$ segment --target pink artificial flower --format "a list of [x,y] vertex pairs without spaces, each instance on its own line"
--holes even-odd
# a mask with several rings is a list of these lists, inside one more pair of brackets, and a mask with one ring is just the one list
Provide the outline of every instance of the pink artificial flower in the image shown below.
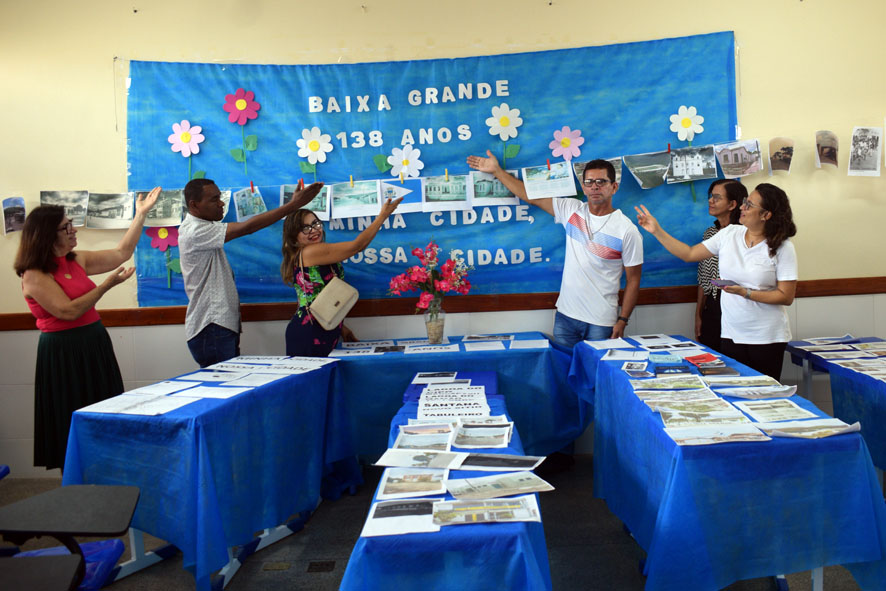
[[417,247],[412,250],[412,254],[420,259],[422,259],[424,255],[424,251],[419,247]]
[[427,309],[432,301],[434,300],[434,294],[427,292],[423,292],[421,295],[417,304],[417,308],[423,309]]
[[452,275],[456,265],[455,260],[449,259],[440,267],[440,271],[444,279],[449,279]]
[[552,156],[557,157],[562,156],[566,161],[570,161],[573,157],[577,157],[581,154],[580,146],[584,143],[585,139],[581,137],[581,130],[571,130],[569,126],[565,126],[561,129],[554,132],[554,140],[549,143],[549,148],[552,149]]
[[205,138],[201,133],[203,127],[197,126],[191,126],[188,120],[183,120],[179,123],[174,123],[172,126],[174,133],[168,136],[168,142],[172,144],[171,149],[174,152],[180,152],[183,157],[189,157],[190,155],[199,153],[199,143],[203,142]]
[[463,281],[462,285],[458,287],[457,292],[462,295],[466,295],[470,292],[471,284],[466,277]]
[[408,269],[408,276],[410,280],[416,283],[421,283],[427,281],[429,277],[427,269],[423,267],[415,266]]
[[435,280],[434,282],[435,290],[441,292],[446,292],[451,291],[452,287],[448,280]]
[[159,249],[161,252],[165,252],[169,246],[178,246],[178,227],[153,227],[145,229],[145,233],[152,238],[150,247]]
[[235,94],[228,94],[225,98],[226,102],[223,106],[224,110],[229,113],[229,121],[244,126],[248,120],[257,118],[261,105],[254,100],[254,93],[251,91],[246,91],[242,88],[238,88]]

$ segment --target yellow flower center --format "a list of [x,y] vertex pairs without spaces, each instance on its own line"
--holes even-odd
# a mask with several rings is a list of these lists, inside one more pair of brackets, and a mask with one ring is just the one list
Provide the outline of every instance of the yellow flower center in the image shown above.
[[180,138],[181,142],[184,143],[188,143],[190,142],[192,137],[190,133],[186,131],[181,133]]
[[568,137],[563,137],[560,141],[561,146],[565,148],[568,148],[571,144],[571,139]]
[[691,118],[687,117],[685,117],[681,120],[681,124],[683,128],[689,128],[692,126],[692,122]]
[[402,159],[402,166],[404,167],[408,167],[409,163],[409,161],[408,159],[404,159],[403,161]]
[[247,101],[243,99],[238,99],[235,103],[236,108],[241,111],[245,110],[247,106]]
[[308,147],[312,152],[316,152],[320,149],[320,145],[318,141],[317,140],[313,140],[309,142]]
[[510,125],[510,121],[508,117],[506,116],[502,116],[499,121],[501,127],[507,127]]
[[168,230],[165,228],[160,228],[158,232],[158,237],[161,239],[166,239],[168,236]]

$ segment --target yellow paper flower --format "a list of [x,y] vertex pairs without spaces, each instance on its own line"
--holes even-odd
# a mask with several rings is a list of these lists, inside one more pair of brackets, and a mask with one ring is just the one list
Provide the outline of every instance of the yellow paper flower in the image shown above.
[[705,118],[697,114],[697,109],[693,106],[688,107],[684,106],[679,106],[678,113],[670,116],[671,125],[670,130],[677,133],[678,137],[681,141],[692,141],[695,135],[704,132],[702,124]]

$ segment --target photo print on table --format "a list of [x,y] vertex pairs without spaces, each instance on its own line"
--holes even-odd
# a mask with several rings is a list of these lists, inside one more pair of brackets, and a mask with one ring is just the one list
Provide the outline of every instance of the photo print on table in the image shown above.
[[129,192],[125,193],[89,193],[86,221],[87,228],[110,229],[125,229],[129,227],[134,215],[134,193]]
[[85,225],[88,202],[88,191],[83,190],[81,191],[40,191],[40,205],[58,205],[64,207],[66,216],[71,219],[73,226],[77,227],[81,227]]

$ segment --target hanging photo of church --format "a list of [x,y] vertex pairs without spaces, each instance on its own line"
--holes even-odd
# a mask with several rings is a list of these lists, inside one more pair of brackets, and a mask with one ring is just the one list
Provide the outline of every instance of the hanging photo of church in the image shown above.
[[713,146],[704,146],[702,147],[692,147],[672,150],[670,166],[667,173],[667,180],[668,184],[712,178],[717,177],[716,162]]

